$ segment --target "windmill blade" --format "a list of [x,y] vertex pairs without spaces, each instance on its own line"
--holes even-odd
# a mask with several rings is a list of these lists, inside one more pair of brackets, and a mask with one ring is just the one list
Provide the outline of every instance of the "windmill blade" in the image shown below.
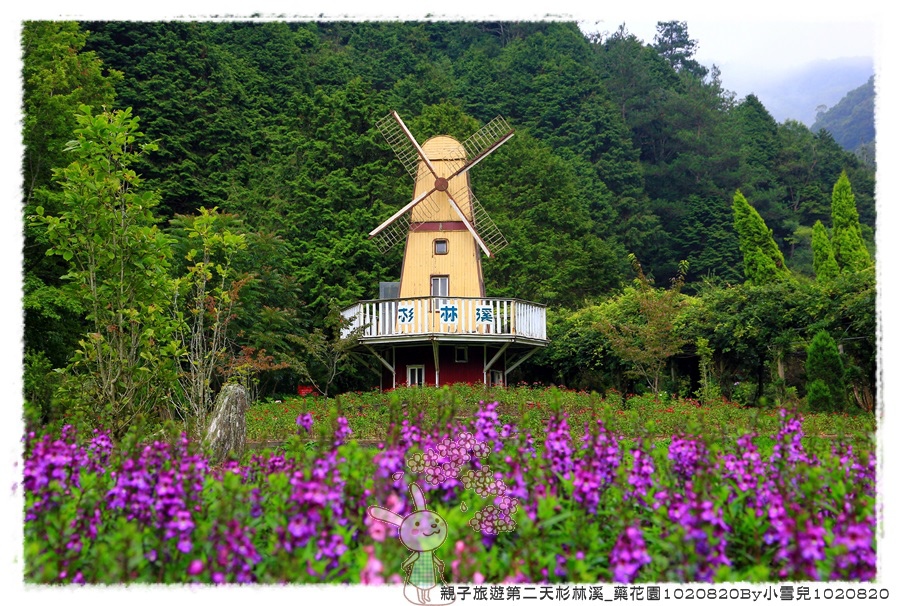
[[406,170],[415,181],[419,178],[419,164],[421,160],[434,176],[438,176],[434,167],[422,149],[396,111],[391,111],[388,115],[378,121],[376,125]]
[[508,245],[507,240],[470,188],[466,186],[455,191],[452,197],[458,200],[468,199],[473,220],[472,225],[478,236],[477,240],[481,241],[489,251],[487,256],[491,257]]
[[434,188],[424,193],[412,200],[412,201],[402,208],[376,228],[369,233],[369,237],[373,237],[393,223],[408,211],[425,199],[429,197],[437,189]]
[[471,223],[452,196],[448,194],[447,199],[452,208],[457,214],[464,224],[479,246],[489,258],[492,254],[476,231]]
[[412,209],[419,204],[423,205],[425,213],[436,213],[438,209],[434,194],[437,189],[433,188],[419,196],[395,213],[378,227],[370,232],[369,236],[382,253],[386,253],[399,243],[404,241],[409,231],[415,231],[419,226],[412,226],[411,219]]
[[466,172],[512,137],[514,133],[508,123],[501,116],[497,116],[468,138],[463,143],[468,161],[466,165],[460,172]]
[[446,179],[452,179],[468,171],[512,137],[514,133],[507,123],[501,116],[497,116],[462,143],[466,158],[450,162],[444,162],[449,168],[450,175]]
[[495,254],[507,246],[508,242],[505,237],[479,201],[470,190],[470,198],[474,220],[474,226],[489,249]]
[[385,254],[398,244],[405,241],[410,229],[410,212],[398,217],[391,223],[370,237],[375,245],[382,254]]

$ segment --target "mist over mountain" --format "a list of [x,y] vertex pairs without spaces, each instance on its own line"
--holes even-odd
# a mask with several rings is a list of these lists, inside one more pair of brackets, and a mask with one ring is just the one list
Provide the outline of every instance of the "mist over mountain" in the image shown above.
[[818,112],[816,122],[811,126],[811,131],[827,130],[844,149],[855,152],[866,162],[874,162],[875,136],[874,103],[875,99],[874,75],[865,84],[847,93],[836,105]]
[[782,122],[787,119],[797,120],[808,126],[813,124],[817,117],[817,110],[821,111],[821,106],[830,107],[834,106],[849,92],[865,84],[874,73],[874,61],[870,56],[818,61],[780,74],[770,81],[759,85],[751,92],[757,96],[777,122]]

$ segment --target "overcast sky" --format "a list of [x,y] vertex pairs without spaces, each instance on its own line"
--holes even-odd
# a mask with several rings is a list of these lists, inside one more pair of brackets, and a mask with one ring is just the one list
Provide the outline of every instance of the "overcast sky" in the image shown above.
[[[716,20],[703,19],[684,19],[673,17],[687,22],[689,37],[699,43],[695,58],[706,66],[716,65],[721,69],[723,86],[742,97],[761,88],[764,83],[773,81],[782,73],[818,61],[862,57],[874,59],[876,55],[876,23],[871,19],[844,23],[816,21],[781,21],[767,20],[743,24],[733,18]],[[656,22],[664,19],[647,18],[642,15],[608,16],[597,22],[582,22],[582,30],[615,32],[623,21],[628,31],[646,43],[652,43],[656,32]]]

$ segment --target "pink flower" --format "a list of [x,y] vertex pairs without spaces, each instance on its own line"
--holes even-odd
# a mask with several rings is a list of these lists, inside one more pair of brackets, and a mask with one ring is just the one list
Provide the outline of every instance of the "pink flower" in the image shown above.
[[482,584],[484,581],[485,576],[481,573],[476,571],[473,575],[473,583],[478,584]]
[[385,582],[381,574],[383,570],[383,564],[374,556],[374,547],[370,545],[363,548],[367,554],[368,559],[366,564],[360,573],[360,580],[361,584],[372,585],[380,585]]
[[367,516],[366,523],[369,527],[369,534],[376,542],[383,542],[386,537],[386,527],[383,522],[373,519]]

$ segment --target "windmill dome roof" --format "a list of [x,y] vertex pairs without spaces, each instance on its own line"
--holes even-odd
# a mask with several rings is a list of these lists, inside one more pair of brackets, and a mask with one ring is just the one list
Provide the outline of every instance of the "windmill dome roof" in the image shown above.
[[422,146],[423,150],[431,161],[446,160],[464,160],[466,157],[465,149],[462,143],[447,135],[437,135],[427,140]]

